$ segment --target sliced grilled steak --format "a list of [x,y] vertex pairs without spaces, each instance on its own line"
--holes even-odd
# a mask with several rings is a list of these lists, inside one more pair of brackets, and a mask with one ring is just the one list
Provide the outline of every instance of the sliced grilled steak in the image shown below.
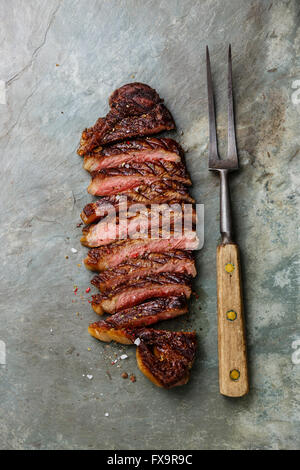
[[84,167],[87,171],[92,172],[107,168],[114,168],[135,162],[152,162],[154,163],[159,160],[163,160],[176,162],[180,162],[183,155],[183,150],[173,139],[167,138],[157,139],[159,138],[150,137],[149,138],[139,139],[122,142],[94,150],[91,154],[86,155],[84,158]]
[[185,167],[181,162],[160,161],[155,163],[148,162],[144,163],[138,163],[132,162],[127,168],[127,164],[123,167],[113,168],[109,168],[101,170],[92,174],[92,180],[88,188],[88,192],[93,195],[102,196],[118,194],[132,189],[138,186],[146,184],[148,185],[156,181],[171,179],[188,186],[191,186],[191,181]]
[[192,366],[196,355],[197,341],[195,332],[175,332],[142,327],[140,328],[127,328],[116,326],[110,327],[102,325],[107,322],[99,322],[89,326],[89,331],[91,335],[103,341],[109,341],[113,340],[123,344],[131,344],[138,340],[139,344],[136,352],[137,362],[141,372],[157,386],[169,389],[175,386],[186,384],[189,380],[190,370]]
[[[127,209],[129,202],[126,196],[108,196],[102,197],[93,202],[86,205],[80,215],[82,221],[86,224],[90,224],[101,220],[108,215],[113,214],[118,214],[119,210]],[[133,201],[132,204],[136,204]]]
[[163,298],[156,298],[131,308],[123,310],[113,315],[105,320],[99,321],[94,323],[89,326],[89,333],[93,336],[102,341],[109,342],[113,340],[120,342],[128,342],[128,338],[124,338],[124,334],[116,333],[120,330],[130,328],[134,328],[151,325],[162,320],[167,320],[184,314],[188,312],[188,308],[186,298],[183,294],[182,296]]
[[121,210],[134,204],[160,204],[164,203],[173,204],[180,202],[193,203],[196,201],[188,195],[187,187],[176,181],[168,180],[154,182],[150,185],[142,185],[135,189],[127,192],[123,195],[119,195],[105,196],[92,203],[86,205],[81,213],[81,217],[84,223],[89,224],[99,220],[111,213],[117,213]]
[[107,270],[95,276],[91,282],[99,288],[101,292],[105,293],[121,285],[133,280],[138,280],[142,277],[157,274],[164,272],[182,273],[194,277],[196,274],[195,262],[191,252],[176,250],[163,253],[147,253],[140,257],[126,260],[126,261],[115,267]]
[[113,215],[105,218],[96,224],[93,224],[88,227],[83,228],[83,235],[81,239],[82,244],[89,247],[97,247],[110,244],[118,240],[142,238],[148,238],[152,232],[153,238],[155,238],[155,227],[160,228],[164,225],[166,230],[168,228],[177,232],[183,233],[184,229],[192,230],[196,220],[196,211],[191,207],[187,207],[183,204],[177,204],[172,206],[165,205],[148,207],[131,206],[127,213],[122,214],[122,217]]
[[100,294],[92,296],[92,302],[91,304],[94,310],[100,315],[106,312],[111,314],[120,310],[138,305],[148,299],[155,297],[162,297],[177,296],[183,294],[188,298],[191,296],[191,277],[183,274],[166,273],[162,273],[157,275],[150,275],[140,279],[139,281],[135,280],[128,281],[126,285],[121,285],[108,294]]
[[170,113],[162,103],[163,101],[156,92],[156,91],[147,85],[139,83],[130,83],[116,90],[109,98],[110,111],[105,118],[99,118],[93,127],[87,129],[83,132],[78,151],[78,155],[85,155],[92,151],[96,147],[100,146],[137,136],[143,136],[155,134],[165,130],[170,130],[175,128],[175,123]]
[[105,269],[112,268],[122,263],[127,259],[136,258],[145,254],[153,252],[162,253],[171,250],[193,250],[198,248],[198,240],[194,233],[192,234],[185,234],[179,238],[143,239],[119,241],[108,246],[104,246],[97,248],[91,249],[84,261],[86,267],[93,271],[104,271]]
[[145,328],[141,328],[133,333],[140,339],[140,344],[137,349],[136,354],[138,365],[142,373],[156,385],[168,389],[172,387],[186,384],[188,382],[191,368],[195,359],[197,344],[196,336],[195,332],[181,332],[165,331]]

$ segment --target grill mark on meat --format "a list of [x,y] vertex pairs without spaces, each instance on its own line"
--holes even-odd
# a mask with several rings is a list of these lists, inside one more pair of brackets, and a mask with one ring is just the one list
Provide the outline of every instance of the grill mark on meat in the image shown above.
[[174,153],[175,153],[179,156],[183,157],[183,149],[175,140],[171,138],[166,138],[147,137],[143,138],[138,138],[120,142],[103,147],[104,148],[95,149],[93,153],[100,157],[106,157],[114,155],[125,154],[134,150],[155,150],[160,149]]
[[185,179],[189,179],[185,166],[181,162],[163,161],[156,162],[143,162],[145,163],[137,162],[133,162],[128,166],[113,168],[108,168],[101,170],[98,172],[92,173],[92,176],[114,176],[118,175],[126,176],[130,176],[134,174],[138,174],[142,176],[149,174],[155,176],[164,177],[167,173],[171,176],[177,176]]
[[117,194],[121,193],[143,184],[150,184],[159,180],[167,180],[169,179],[176,180],[184,185],[191,186],[191,181],[185,167],[181,162],[160,161],[155,163],[150,162],[140,163],[133,162],[127,166],[115,168],[108,168],[92,173],[92,180],[88,188],[88,192],[94,195],[103,196]]
[[[165,285],[166,283],[181,284],[185,284],[190,285],[192,277],[184,273],[167,272],[163,272],[158,275],[152,275],[152,274],[144,276],[139,279],[134,279],[130,280],[126,283],[124,283],[117,287],[109,293],[104,294],[100,294],[102,298],[108,298],[120,292],[122,292],[128,287],[132,286],[138,288],[139,286],[143,286],[147,282],[151,282],[155,284],[161,285]],[[94,286],[99,288],[99,279],[96,275],[91,282]]]
[[143,139],[138,139],[120,143],[97,149],[84,157],[84,167],[88,172],[98,171],[107,168],[112,168],[135,162],[154,162],[160,160],[164,160],[176,162],[180,162],[184,158],[182,148],[173,139],[165,138],[160,139],[156,138],[147,138]]
[[186,274],[194,277],[196,274],[195,262],[191,252],[177,250],[163,253],[147,253],[141,257],[133,259],[129,259],[114,268],[109,269],[99,274],[92,279],[92,284],[97,285],[103,293],[113,289],[122,284],[125,284],[129,281],[134,279],[139,280],[139,278],[149,275],[158,274],[164,272],[173,272]]
[[145,376],[151,380],[156,385],[168,389],[180,385],[186,384],[189,380],[190,370],[192,366],[196,355],[197,341],[195,332],[177,332],[153,329],[144,327],[136,328],[131,327],[127,328],[118,326],[109,327],[103,322],[97,322],[89,326],[89,333],[96,338],[107,342],[113,340],[123,344],[132,344],[138,338],[140,343],[137,348],[136,354],[138,366]]
[[175,332],[141,328],[133,333],[139,337],[141,342],[137,349],[137,361],[140,369],[151,381],[157,385],[168,389],[175,386],[186,384],[189,379],[190,370],[195,359],[197,343],[195,332]]
[[162,104],[163,100],[159,96],[154,89],[144,84],[138,83],[132,83],[123,86],[114,92],[109,99],[110,111],[105,118],[99,118],[94,126],[88,129],[83,132],[78,151],[78,155],[85,155],[97,147],[132,137],[151,135],[166,130],[170,130],[175,128],[175,123],[168,109]]
[[123,262],[127,259],[136,258],[146,253],[155,252],[161,253],[171,250],[192,250],[197,248],[198,244],[198,238],[190,239],[185,235],[177,239],[173,238],[163,239],[143,239],[119,241],[108,246],[104,246],[97,248],[91,249],[84,261],[86,267],[93,271],[104,271],[105,269],[112,268]]
[[103,341],[107,339],[110,341],[109,332],[112,329],[136,328],[153,324],[163,320],[167,320],[184,314],[188,312],[187,301],[185,295],[175,296],[165,298],[155,298],[131,308],[122,310],[105,319],[94,323],[90,325],[89,330],[92,335]]
[[126,194],[120,195],[104,196],[96,201],[85,206],[81,214],[81,217],[84,223],[89,224],[98,221],[110,213],[118,212],[125,206],[129,207],[134,204],[163,204],[161,203],[175,204],[179,202],[184,202],[193,204],[195,201],[188,193],[187,188],[179,182],[170,180],[156,181],[150,185],[142,185],[134,190],[126,192]]
[[122,285],[109,294],[100,294],[92,296],[92,308],[100,315],[106,312],[111,314],[120,310],[139,304],[152,297],[166,297],[184,294],[188,299],[191,294],[191,277],[183,274],[167,273],[163,273],[161,274],[152,276],[150,275],[140,279],[139,281],[133,280],[128,282],[126,286]]

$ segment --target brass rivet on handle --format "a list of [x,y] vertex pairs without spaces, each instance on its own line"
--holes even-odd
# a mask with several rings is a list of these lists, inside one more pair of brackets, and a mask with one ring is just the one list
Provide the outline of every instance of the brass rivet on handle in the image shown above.
[[234,369],[230,371],[230,376],[231,380],[236,381],[240,378],[240,372],[236,369]]
[[235,266],[231,263],[227,263],[225,266],[225,271],[230,274],[233,273],[233,272],[235,268]]
[[227,320],[232,321],[236,320],[237,316],[237,313],[235,311],[231,310],[230,310],[226,312],[226,316]]

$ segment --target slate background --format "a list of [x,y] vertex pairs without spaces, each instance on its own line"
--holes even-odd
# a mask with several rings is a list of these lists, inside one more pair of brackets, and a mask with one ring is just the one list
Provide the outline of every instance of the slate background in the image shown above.
[[[0,104],[2,169],[1,174],[1,307],[0,339],[6,342],[7,366],[0,366],[0,448],[20,449],[293,449],[299,447],[299,365],[292,363],[292,342],[300,338],[298,310],[299,294],[297,279],[298,247],[296,234],[297,206],[300,108],[293,87],[300,78],[299,2],[261,0],[169,1],[73,0],[6,1],[0,0],[1,30],[0,80],[6,83],[6,104]],[[87,325],[96,318],[88,303],[73,295],[73,285],[83,294],[92,275],[79,264],[87,251],[79,243],[81,229],[76,227],[81,209],[92,198],[85,192],[89,179],[76,152],[81,131],[107,112],[107,98],[114,89],[130,81],[145,82],[156,88],[175,117],[179,130],[172,134],[187,150],[187,164],[194,183],[193,194],[205,207],[205,246],[197,255],[199,273],[195,287],[200,299],[193,299],[189,318],[178,319],[163,326],[198,330],[199,352],[188,386],[169,391],[157,389],[137,370],[134,348],[102,344],[88,336]],[[231,179],[235,225],[242,253],[251,379],[251,393],[239,400],[226,399],[218,394],[215,249],[218,242],[218,179],[207,171],[207,107],[205,65],[205,45],[209,43],[217,94],[218,124],[223,156],[226,142],[226,54],[229,41],[233,47],[234,87],[236,100],[237,136],[242,171]],[[111,365],[111,358],[125,350],[129,356],[119,367]],[[123,371],[136,374],[136,383],[120,378]]]

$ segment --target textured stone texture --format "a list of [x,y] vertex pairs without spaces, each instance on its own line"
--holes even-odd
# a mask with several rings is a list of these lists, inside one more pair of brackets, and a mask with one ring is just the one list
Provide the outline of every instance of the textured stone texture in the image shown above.
[[[0,448],[21,449],[95,448],[106,449],[261,449],[296,448],[299,444],[299,412],[297,405],[299,366],[292,363],[292,342],[299,338],[297,271],[296,205],[299,176],[297,165],[300,145],[300,106],[292,102],[293,82],[300,79],[299,5],[297,1],[221,0],[103,1],[49,0],[18,2],[1,0],[1,79],[6,82],[7,105],[0,104],[2,165],[1,178],[1,312],[0,337],[7,345],[7,365],[0,367]],[[134,347],[106,346],[88,336],[87,325],[96,318],[88,303],[80,299],[92,276],[79,264],[87,251],[79,243],[81,229],[76,227],[82,206],[92,198],[85,193],[89,178],[82,168],[81,159],[75,153],[81,131],[107,111],[107,99],[111,91],[128,81],[142,81],[156,88],[165,99],[178,124],[177,137],[188,151],[187,164],[194,182],[193,194],[205,205],[205,247],[198,254],[199,275],[195,287],[200,299],[193,299],[190,316],[168,323],[167,327],[196,329],[199,335],[199,353],[189,385],[169,392],[157,389],[137,370]],[[232,192],[236,227],[243,260],[251,381],[251,393],[243,399],[226,399],[218,394],[215,251],[218,240],[218,179],[207,171],[207,108],[205,66],[205,44],[210,46],[217,97],[219,137],[226,144],[226,54],[229,41],[233,48],[238,144],[242,171],[232,177]],[[125,350],[130,358],[112,366],[111,358]],[[135,384],[120,377],[123,371],[137,375]],[[73,292],[74,284],[80,288],[77,297]],[[77,254],[70,253],[73,246],[78,250]]]

